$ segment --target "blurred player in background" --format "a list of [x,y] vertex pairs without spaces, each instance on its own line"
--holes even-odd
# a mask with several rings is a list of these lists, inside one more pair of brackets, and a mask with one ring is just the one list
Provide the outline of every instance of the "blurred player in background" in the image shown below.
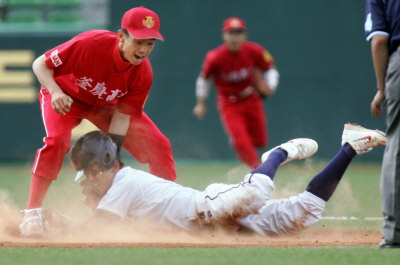
[[163,40],[163,36],[159,33],[160,21],[156,13],[143,7],[129,9],[123,16],[120,30],[116,33],[104,30],[94,30],[81,33],[70,40],[48,51],[36,59],[32,67],[41,85],[39,98],[46,134],[43,147],[38,150],[33,164],[29,199],[23,222],[19,227],[23,236],[40,236],[43,232],[42,202],[53,180],[56,180],[64,159],[70,148],[71,132],[83,119],[87,119],[111,137],[116,143],[119,151],[122,145],[141,163],[148,163],[150,172],[173,182],[176,178],[175,166],[169,141],[142,110],[149,93],[153,77],[152,69],[148,57],[155,45],[156,39]]
[[333,194],[348,166],[356,155],[371,151],[376,146],[385,145],[387,139],[382,131],[370,130],[354,124],[345,124],[340,149],[325,168],[311,180],[304,192],[288,198],[269,200],[274,188],[274,178],[279,166],[294,160],[304,159],[313,155],[318,150],[318,145],[314,140],[305,138],[294,139],[278,146],[263,154],[261,165],[245,176],[243,181],[237,184],[214,183],[206,187],[204,191],[195,190],[130,167],[125,167],[116,158],[117,147],[108,136],[98,131],[91,132],[81,137],[71,149],[71,161],[78,173],[76,179],[81,181],[82,192],[87,196],[96,197],[95,214],[88,228],[97,227],[95,223],[102,225],[120,220],[144,222],[165,228],[177,228],[189,230],[212,226],[235,231],[241,228],[246,228],[265,236],[297,232],[301,231],[320,220],[326,204]]
[[239,159],[252,168],[256,168],[260,163],[256,147],[265,147],[267,143],[267,124],[262,99],[271,96],[277,87],[279,79],[279,74],[274,66],[274,60],[268,51],[258,44],[246,40],[246,24],[241,18],[232,17],[223,21],[223,36],[224,44],[208,52],[204,61],[201,72],[196,82],[196,91],[197,103],[193,110],[194,115],[199,119],[203,118],[207,112],[206,101],[213,81],[217,89],[217,105],[224,128]]
[[396,0],[366,0],[366,14],[365,31],[368,41],[371,41],[371,50],[376,79],[377,91],[371,103],[371,112],[376,117],[382,116],[382,103],[384,103],[387,111],[386,118],[387,132],[387,138],[388,142],[383,157],[381,177],[381,189],[382,209],[384,217],[383,236],[383,240],[379,246],[383,248],[400,248],[400,137],[400,32],[400,1]]

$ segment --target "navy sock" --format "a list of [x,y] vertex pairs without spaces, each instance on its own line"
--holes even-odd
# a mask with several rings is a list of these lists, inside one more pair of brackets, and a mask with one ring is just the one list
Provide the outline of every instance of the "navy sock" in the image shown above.
[[274,150],[269,156],[267,160],[258,167],[251,172],[252,174],[257,173],[266,175],[272,179],[270,180],[273,180],[277,170],[281,163],[285,161],[287,158],[287,153],[285,150],[281,149],[277,148],[279,149]]
[[334,192],[342,177],[347,168],[351,161],[356,155],[355,150],[348,144],[343,145],[336,155],[324,169],[312,179],[308,186],[306,190],[311,193],[312,193],[325,201],[328,201]]

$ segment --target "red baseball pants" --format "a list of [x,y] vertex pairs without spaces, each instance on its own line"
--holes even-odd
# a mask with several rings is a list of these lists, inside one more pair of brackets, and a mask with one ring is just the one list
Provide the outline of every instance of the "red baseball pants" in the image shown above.
[[262,101],[257,95],[251,95],[244,99],[236,102],[230,102],[228,98],[221,96],[218,97],[217,101],[221,120],[224,126],[226,132],[230,138],[232,146],[235,150],[239,159],[252,168],[256,168],[260,163],[256,147],[265,147],[267,143],[267,124]]
[[[51,108],[51,95],[45,90],[41,89],[39,98],[41,106],[42,116],[47,136],[44,139],[44,146],[37,151],[35,161],[32,170],[33,175],[48,179],[55,180],[61,168],[65,155],[69,152],[71,137],[71,130],[76,127],[84,117],[91,122],[104,132],[108,132],[113,112],[113,108],[103,107],[96,107],[85,110],[79,109],[72,105],[71,110],[65,116],[57,113]],[[169,141],[144,112],[141,119],[132,118],[123,146],[141,163],[148,163],[150,173],[163,178],[174,181],[176,178],[175,164],[173,159],[171,146]]]

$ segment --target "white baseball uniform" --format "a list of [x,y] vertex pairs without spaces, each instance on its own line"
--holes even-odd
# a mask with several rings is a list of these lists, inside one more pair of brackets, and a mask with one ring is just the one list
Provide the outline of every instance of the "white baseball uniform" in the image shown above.
[[111,187],[98,204],[97,209],[108,211],[119,216],[124,219],[131,219],[150,218],[158,225],[166,228],[177,227],[187,230],[199,228],[204,224],[210,223],[224,226],[233,224],[245,226],[262,235],[277,234],[304,228],[318,221],[324,208],[326,202],[307,191],[287,199],[273,200],[268,200],[274,188],[273,182],[268,176],[261,174],[247,174],[243,181],[237,184],[227,184],[217,183],[207,186],[203,192],[166,180],[157,177],[146,172],[128,167],[124,167],[116,174]]

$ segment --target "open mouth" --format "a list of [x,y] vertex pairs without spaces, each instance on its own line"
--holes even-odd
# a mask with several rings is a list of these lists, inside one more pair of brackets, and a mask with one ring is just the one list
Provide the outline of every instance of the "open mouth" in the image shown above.
[[139,56],[135,54],[136,55],[134,55],[137,60],[143,60],[144,58],[144,56]]

